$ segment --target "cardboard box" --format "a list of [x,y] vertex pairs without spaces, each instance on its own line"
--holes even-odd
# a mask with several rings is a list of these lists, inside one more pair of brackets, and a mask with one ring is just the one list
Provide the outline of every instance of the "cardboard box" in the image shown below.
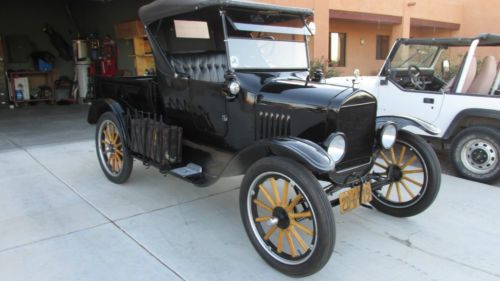
[[136,21],[131,21],[120,23],[116,25],[115,24],[115,29],[116,37],[120,39],[131,39],[137,37],[145,37],[146,35],[145,29],[141,21],[135,20]]

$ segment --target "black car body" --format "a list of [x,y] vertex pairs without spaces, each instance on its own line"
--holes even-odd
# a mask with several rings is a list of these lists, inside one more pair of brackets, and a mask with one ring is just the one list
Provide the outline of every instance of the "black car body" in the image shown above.
[[[224,45],[212,47],[207,51],[194,48],[187,52],[184,45],[181,51],[169,54],[159,43],[154,29],[166,14],[147,16],[164,5],[183,6],[190,12],[196,4],[199,11],[178,15],[173,18],[189,19],[196,13],[196,20],[207,20],[210,29],[215,35],[211,44],[216,45],[216,40],[225,41],[218,37],[224,34],[221,17],[227,17],[224,12],[236,9],[240,13],[241,9],[258,13],[269,9],[268,5],[242,2],[235,6],[233,2],[209,1],[182,1],[181,5],[175,4],[171,1],[161,1],[142,8],[141,13],[153,46],[158,72],[157,77],[125,78],[102,78],[96,82],[97,101],[89,113],[89,123],[95,123],[103,109],[108,107],[110,102],[115,103],[119,111],[136,110],[166,117],[172,123],[183,128],[183,138],[198,148],[189,147],[183,151],[194,150],[193,158],[185,156],[186,162],[205,163],[212,168],[206,170],[205,181],[198,181],[198,184],[208,185],[223,175],[241,174],[252,163],[273,150],[291,154],[318,174],[339,184],[345,183],[348,177],[352,180],[369,173],[376,148],[376,112],[377,104],[375,98],[367,92],[351,88],[330,86],[307,80],[307,69],[255,69],[235,70],[230,67]],[[322,147],[324,142],[333,131],[345,133],[348,142],[346,156],[335,166]],[[201,148],[195,144],[204,144],[224,154],[231,154],[229,162],[221,161],[209,153],[195,153]],[[294,15],[299,19],[307,20],[312,14],[311,10],[283,8],[282,13]],[[241,91],[233,98],[227,92],[227,83],[232,80],[239,81]],[[209,2],[205,8],[207,17],[200,16],[204,2]],[[232,73],[231,78],[227,78],[227,72]]]
[[[421,126],[411,119],[400,117],[376,118],[377,101],[370,93],[351,87],[325,85],[320,71],[310,78],[309,71],[308,36],[313,34],[309,26],[313,12],[307,9],[274,6],[248,1],[210,0],[158,0],[141,8],[139,13],[151,42],[157,70],[156,77],[100,78],[95,82],[96,98],[88,114],[88,123],[97,124],[96,145],[99,162],[108,179],[116,183],[124,183],[130,175],[133,158],[200,186],[208,186],[223,176],[245,175],[239,192],[242,220],[252,243],[262,257],[275,268],[289,275],[302,276],[314,273],[326,264],[333,250],[335,235],[332,206],[340,205],[342,213],[371,201],[373,192],[375,198],[383,196],[381,188],[389,188],[384,199],[374,206],[384,212],[400,216],[414,215],[426,209],[434,199],[439,186],[439,173],[433,162],[435,158],[423,142],[406,133],[408,149],[400,149],[397,164],[393,146],[396,142],[397,124]],[[401,200],[399,182],[406,178],[404,169],[418,159],[422,164],[423,182],[420,186],[421,192],[405,201]],[[372,173],[379,150],[390,150],[394,162],[381,165],[387,171]],[[393,202],[389,198],[393,184],[397,185],[399,201]],[[334,200],[328,196],[347,188]],[[419,153],[412,156],[405,156],[405,150]],[[318,180],[326,181],[328,185],[320,185]],[[283,246],[286,235],[288,246]]]

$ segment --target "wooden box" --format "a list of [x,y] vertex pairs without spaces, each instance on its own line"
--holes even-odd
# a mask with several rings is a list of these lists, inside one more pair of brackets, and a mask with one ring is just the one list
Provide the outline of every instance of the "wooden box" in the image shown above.
[[151,54],[152,52],[150,44],[147,38],[145,37],[135,37],[137,38],[133,38],[134,54],[136,55],[140,55]]
[[115,25],[115,29],[116,37],[120,39],[131,39],[135,37],[145,37],[146,35],[145,29],[143,25],[139,20],[134,20],[136,21],[131,21],[119,23],[120,24]]

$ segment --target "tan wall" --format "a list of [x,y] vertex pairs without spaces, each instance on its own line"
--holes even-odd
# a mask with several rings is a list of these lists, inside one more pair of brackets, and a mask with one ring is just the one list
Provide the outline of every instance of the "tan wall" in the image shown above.
[[[384,61],[382,60],[376,60],[376,35],[386,35],[390,36],[392,32],[392,25],[381,25],[343,20],[330,20],[330,32],[335,32],[346,33],[346,67],[338,67],[337,69],[344,75],[351,75],[356,68],[360,69],[362,75],[373,75],[377,73]],[[364,40],[364,45],[361,44],[361,40]]]
[[[500,0],[259,0],[268,3],[281,5],[307,7],[315,10],[315,22],[317,26],[317,33],[311,43],[311,55],[316,58],[328,58],[329,48],[329,32],[343,32],[347,33],[346,67],[339,68],[343,74],[351,74],[355,68],[359,68],[363,74],[373,74],[380,68],[382,61],[375,60],[375,54],[376,34],[390,35],[392,41],[399,37],[438,37],[459,36],[470,37],[486,32],[500,34]],[[396,16],[402,17],[402,24],[390,25],[381,25],[374,23],[366,23],[342,20],[331,20],[329,16],[330,10],[336,10]],[[460,30],[449,30],[424,27],[410,27],[411,18],[458,24],[460,24]],[[479,56],[492,52],[492,50],[484,50]],[[365,39],[365,46],[360,44],[361,37]],[[407,5],[414,2],[416,5]],[[500,54],[496,55],[500,58]]]

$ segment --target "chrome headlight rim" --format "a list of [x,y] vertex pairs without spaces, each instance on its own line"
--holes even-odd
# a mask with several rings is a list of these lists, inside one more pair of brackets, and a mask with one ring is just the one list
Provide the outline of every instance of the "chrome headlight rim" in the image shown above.
[[340,163],[338,162],[342,161],[346,154],[347,150],[347,139],[345,134],[341,132],[337,132],[330,134],[330,136],[324,142],[325,149],[328,155],[333,159],[335,163]]
[[379,137],[380,144],[383,148],[387,150],[392,148],[396,142],[397,138],[398,131],[397,126],[394,122],[386,122],[381,128],[380,130]]

